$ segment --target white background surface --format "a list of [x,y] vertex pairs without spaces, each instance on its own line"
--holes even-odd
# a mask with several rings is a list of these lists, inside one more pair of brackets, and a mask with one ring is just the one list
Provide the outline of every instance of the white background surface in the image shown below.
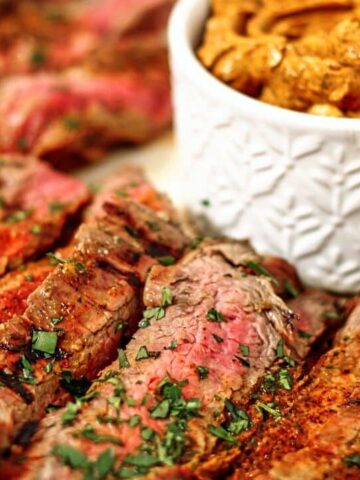
[[133,163],[141,165],[145,170],[148,177],[160,191],[167,193],[178,208],[182,206],[181,183],[174,138],[172,134],[168,133],[150,144],[143,147],[138,147],[122,149],[117,151],[95,164],[81,169],[75,172],[75,176],[88,183],[95,183],[100,182],[115,173],[120,166],[125,163]]

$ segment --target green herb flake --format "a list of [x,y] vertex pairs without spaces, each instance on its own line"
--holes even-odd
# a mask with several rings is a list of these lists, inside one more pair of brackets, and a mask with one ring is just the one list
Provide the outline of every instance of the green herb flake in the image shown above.
[[51,252],[49,252],[45,255],[50,259],[50,265],[52,266],[63,265],[67,262],[65,260],[55,254]]
[[35,379],[33,376],[33,368],[31,364],[25,355],[21,355],[20,359],[22,367],[22,375],[25,382],[33,384],[36,383]]
[[201,205],[205,207],[209,207],[211,204],[209,199],[202,199],[200,203],[201,203]]
[[141,419],[139,415],[133,415],[128,421],[128,425],[133,428],[134,427],[140,424]]
[[54,327],[60,323],[64,321],[64,316],[58,316],[60,317],[55,317],[50,320],[50,324]]
[[356,467],[360,468],[360,453],[355,453],[353,454],[348,456],[344,458],[344,461],[348,467]]
[[148,359],[150,356],[146,346],[141,346],[138,351],[136,356],[135,360],[138,361],[146,359]]
[[325,318],[333,319],[337,320],[340,319],[340,314],[338,312],[334,311],[326,311],[321,315]]
[[75,131],[79,129],[80,125],[80,121],[76,118],[68,116],[66,118],[65,116],[62,120],[63,125],[70,131]]
[[275,350],[277,359],[278,358],[284,358],[285,354],[284,346],[284,342],[283,339],[280,339],[277,344]]
[[63,210],[65,206],[65,204],[61,202],[52,201],[54,202],[48,202],[48,209],[50,212],[51,213],[56,213]]
[[171,305],[172,301],[172,294],[170,288],[166,287],[165,286],[162,290],[161,302],[161,306],[163,307]]
[[261,413],[265,412],[273,416],[276,422],[281,420],[281,411],[275,408],[274,407],[273,403],[266,403],[258,402],[256,406],[257,410]]
[[157,458],[150,455],[146,453],[140,453],[136,455],[126,455],[124,459],[124,463],[138,467],[143,467],[147,468],[151,467],[155,465],[159,462]]
[[112,435],[105,435],[96,433],[95,429],[92,426],[88,425],[81,431],[81,436],[82,436],[95,443],[111,443],[115,445],[122,446],[123,442],[119,439],[115,437]]
[[133,227],[129,225],[124,225],[124,228],[129,235],[135,238],[139,238],[140,236],[139,232]]
[[30,232],[35,235],[37,235],[41,234],[42,230],[40,226],[38,225],[32,225],[30,229]]
[[38,68],[42,67],[45,63],[47,59],[47,58],[46,54],[43,48],[39,46],[38,46],[32,50],[30,57],[30,63],[33,67]]
[[141,436],[145,441],[149,441],[153,439],[155,435],[155,431],[152,429],[148,427],[143,427],[141,430]]
[[281,388],[289,391],[292,389],[293,385],[293,383],[291,375],[288,370],[284,369],[282,369],[279,371],[278,378],[278,383]]
[[243,356],[248,357],[250,353],[250,349],[248,345],[240,344],[239,347],[239,349]]
[[247,430],[252,427],[252,423],[249,417],[245,411],[236,407],[230,400],[226,399],[225,402],[225,406],[231,416],[231,419],[226,428],[226,430],[234,435],[238,435],[242,432]]
[[150,221],[146,221],[146,223],[150,229],[150,230],[154,232],[158,232],[162,229],[160,227],[157,223]]
[[59,444],[54,446],[52,452],[64,465],[68,466],[73,469],[83,468],[87,465],[88,461],[86,455],[81,451],[69,445],[65,444]]
[[46,373],[50,373],[52,372],[55,361],[55,359],[52,359],[51,361],[46,364],[43,368],[44,372]]
[[175,350],[177,347],[177,342],[176,340],[172,340],[170,343],[170,345],[168,347],[169,350]]
[[120,368],[129,368],[130,366],[127,356],[124,350],[122,349],[118,349],[118,353],[119,363]]
[[278,286],[279,282],[270,274],[270,272],[261,265],[253,261],[247,261],[245,265],[258,275],[264,276],[270,279],[274,284]]
[[174,257],[172,256],[166,256],[158,258],[158,262],[162,265],[165,266],[169,266],[174,265],[176,261]]
[[195,238],[190,242],[189,248],[192,250],[193,250],[197,249],[199,245],[200,245],[203,240],[203,238],[199,237]]
[[144,329],[148,327],[149,327],[150,323],[151,322],[147,319],[145,318],[143,319],[139,322],[138,327]]
[[27,141],[26,137],[19,137],[16,142],[16,144],[19,150],[24,151],[28,149],[29,147],[28,141]]
[[295,298],[299,296],[299,292],[298,290],[291,281],[287,279],[284,284],[285,291],[292,297]]
[[154,418],[167,418],[169,414],[170,410],[170,403],[169,399],[166,399],[158,403],[151,412],[151,417]]
[[201,366],[197,366],[196,369],[195,369],[198,375],[200,380],[202,380],[206,379],[209,373],[209,369],[207,367]]
[[296,364],[295,360],[290,357],[286,355],[284,357],[284,361],[291,367],[295,367],[296,365]]
[[228,432],[221,426],[215,426],[211,424],[207,426],[207,431],[212,435],[231,444],[236,442],[236,438],[235,440],[232,435]]
[[35,277],[34,279],[34,275],[30,274],[25,274],[24,277],[26,281],[30,282],[34,281]]
[[52,355],[55,353],[58,339],[56,332],[51,332],[35,330],[34,329],[32,337],[32,349],[35,350]]
[[8,224],[12,224],[20,222],[25,220],[30,216],[31,212],[31,210],[17,210],[7,217],[5,221]]
[[297,331],[299,337],[304,339],[308,339],[312,338],[313,335],[303,330],[299,329]]
[[213,337],[217,343],[221,343],[225,340],[224,339],[216,334],[212,334]]
[[207,319],[212,322],[220,323],[222,322],[226,322],[226,320],[222,313],[218,311],[214,308],[212,308],[208,311],[207,315]]

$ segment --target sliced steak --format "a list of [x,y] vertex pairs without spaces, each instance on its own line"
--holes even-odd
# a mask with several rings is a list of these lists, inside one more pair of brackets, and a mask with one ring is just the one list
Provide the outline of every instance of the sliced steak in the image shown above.
[[96,74],[82,68],[62,75],[42,74],[35,76],[16,77],[3,81],[0,87],[0,112],[3,119],[0,128],[0,151],[31,152],[36,155],[51,160],[62,167],[69,167],[65,164],[67,158],[70,165],[74,166],[74,158],[95,159],[109,146],[122,142],[139,143],[149,139],[169,125],[171,114],[167,62],[165,55],[159,64],[151,65],[146,71],[138,72],[134,70],[128,72]]
[[130,57],[130,64],[142,70],[140,58],[146,51],[154,60],[164,49],[164,40],[167,21],[174,0],[139,0],[135,2],[124,0],[99,0],[91,2],[84,1],[61,2],[61,5],[51,2],[16,2],[16,7],[3,11],[0,20],[0,75],[5,76],[48,70],[62,70],[72,66],[85,64],[94,68],[125,68]]
[[19,266],[26,260],[39,255],[49,249],[60,236],[66,223],[88,201],[89,195],[87,187],[79,181],[54,171],[47,165],[32,158],[17,156],[2,156],[0,162],[0,242],[1,246],[0,261],[0,274],[11,268]]
[[[28,298],[26,311],[20,316],[14,316],[11,320],[12,331],[17,331],[16,344],[3,331],[2,346],[10,351],[17,351],[17,361],[0,352],[0,365],[3,386],[0,390],[0,449],[7,448],[22,426],[39,418],[44,415],[46,406],[56,401],[60,384],[71,386],[70,379],[91,378],[114,357],[119,340],[127,325],[130,331],[134,330],[140,317],[142,288],[150,267],[163,257],[175,259],[181,254],[186,244],[186,239],[178,227],[147,207],[136,200],[137,192],[130,189],[128,195],[122,196],[114,195],[105,198],[103,208],[106,214],[97,216],[80,227],[74,242],[74,247],[66,259],[58,255],[52,255],[50,260],[58,266]],[[165,201],[163,215],[169,215],[167,201]],[[129,179],[129,169],[126,174]]]
[[306,378],[294,390],[291,401],[284,412],[282,421],[275,425],[269,425],[259,436],[250,456],[245,459],[241,467],[232,478],[237,480],[250,479],[266,480],[299,479],[309,480],[334,479],[359,479],[360,427],[360,366],[359,362],[360,348],[360,310],[358,306],[350,317],[337,345],[322,357]]
[[248,272],[248,262],[257,262],[261,259],[243,243],[227,240],[204,242],[174,267],[153,267],[145,289],[145,303],[147,307],[139,329],[125,350],[119,350],[119,359],[105,370],[81,405],[78,414],[68,419],[69,406],[44,420],[21,467],[17,478],[52,479],[58,477],[76,479],[98,471],[103,458],[107,458],[107,473],[122,478],[147,475],[151,478],[193,478],[192,469],[204,458],[214,451],[218,437],[225,438],[233,445],[237,438],[220,426],[228,420],[234,433],[250,420],[238,408],[247,398],[266,371],[276,360],[279,344],[287,355],[295,354],[292,327],[293,314],[274,292],[269,278]]

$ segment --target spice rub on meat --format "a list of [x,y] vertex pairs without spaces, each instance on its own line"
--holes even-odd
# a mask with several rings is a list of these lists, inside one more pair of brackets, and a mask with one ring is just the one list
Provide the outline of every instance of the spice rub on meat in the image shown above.
[[204,39],[199,51],[199,56],[203,64],[218,78],[239,91],[280,107],[321,115],[358,117],[360,112],[359,51],[360,25],[360,2],[356,0],[311,0],[307,1],[291,0],[284,1],[276,0],[213,0],[213,12],[207,23]]

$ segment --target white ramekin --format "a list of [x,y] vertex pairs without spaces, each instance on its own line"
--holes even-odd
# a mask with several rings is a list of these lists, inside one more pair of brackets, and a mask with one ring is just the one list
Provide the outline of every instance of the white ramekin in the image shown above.
[[258,251],[283,256],[297,267],[302,279],[309,284],[339,292],[354,292],[360,290],[360,120],[319,117],[271,106],[235,91],[223,84],[205,70],[197,59],[194,50],[200,39],[209,10],[209,0],[180,0],[173,12],[169,30],[177,135],[183,171],[183,188],[185,205],[198,223],[209,231],[249,240]]

